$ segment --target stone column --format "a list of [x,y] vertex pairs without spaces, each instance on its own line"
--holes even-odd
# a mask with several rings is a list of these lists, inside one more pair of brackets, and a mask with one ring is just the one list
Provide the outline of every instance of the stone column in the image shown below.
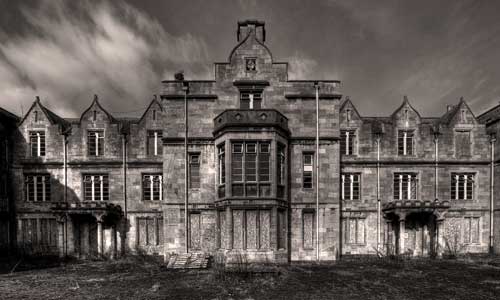
[[111,259],[115,259],[117,256],[117,234],[116,225],[113,225],[111,228]]
[[66,256],[65,249],[65,220],[63,217],[59,217],[57,218],[58,238],[58,249],[59,257],[64,257]]
[[101,257],[103,256],[103,223],[101,219],[99,217],[97,220],[97,248],[98,256]]
[[399,253],[400,255],[405,253],[405,215],[400,215],[399,224]]
[[443,235],[444,231],[443,225],[444,223],[444,219],[436,219],[436,253],[438,257],[441,257],[443,253],[444,247]]

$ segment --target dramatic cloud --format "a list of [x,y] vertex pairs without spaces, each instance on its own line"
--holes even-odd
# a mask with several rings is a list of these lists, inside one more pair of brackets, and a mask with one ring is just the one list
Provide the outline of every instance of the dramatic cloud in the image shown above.
[[291,57],[287,60],[289,64],[289,79],[296,79],[300,80],[305,79],[318,79],[317,75],[315,75],[315,71],[317,68],[317,62],[314,60],[305,56],[304,54],[297,52]]
[[76,3],[57,1],[42,1],[37,7],[21,7],[20,12],[27,29],[20,32],[0,32],[0,106],[20,114],[21,107],[26,111],[36,95],[40,95],[44,104],[64,116],[78,116],[90,102],[94,93],[99,95],[104,106],[115,112],[123,112],[138,111],[127,114],[137,114],[143,111],[155,92],[159,92],[159,84],[162,79],[172,78],[174,72],[183,69],[193,77],[202,77],[209,76],[207,48],[203,40],[192,35],[172,36],[156,21],[148,15],[121,1],[105,2],[85,1]]

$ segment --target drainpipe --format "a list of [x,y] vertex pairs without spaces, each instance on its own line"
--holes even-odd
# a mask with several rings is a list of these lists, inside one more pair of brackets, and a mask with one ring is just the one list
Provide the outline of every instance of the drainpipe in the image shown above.
[[380,251],[380,242],[381,222],[381,211],[380,190],[380,136],[377,136],[377,141],[376,139],[377,147],[377,188],[376,192],[377,200],[377,251]]
[[316,161],[316,260],[319,261],[319,257],[320,253],[319,249],[320,245],[319,238],[320,238],[319,233],[319,161],[319,122],[319,83],[315,81],[314,86],[315,86],[316,106]]
[[438,199],[438,135],[436,132],[434,136],[435,150],[435,179],[434,196],[436,202]]
[[490,140],[491,147],[491,151],[490,158],[491,156],[490,171],[490,216],[489,241],[489,253],[492,254],[494,253],[494,153],[496,138],[493,134]]
[[122,245],[122,251],[123,251],[122,255],[125,255],[126,245],[127,240],[128,220],[127,196],[127,168],[126,170],[127,162],[127,148],[126,150],[127,142],[126,135],[122,133],[122,155],[123,167],[122,165],[123,171],[123,182],[122,186],[123,190],[124,208],[124,219],[125,223],[124,230]]
[[185,179],[185,201],[184,205],[185,235],[185,252],[189,254],[189,246],[188,239],[189,241],[188,235],[189,231],[188,216],[189,218],[188,209],[189,198],[188,191],[189,193],[188,186],[188,103],[187,99],[188,89],[188,82],[183,80],[183,85],[182,89],[184,92],[184,107],[185,123],[184,146],[184,150],[185,175],[184,173]]
[[[64,191],[63,198],[65,203],[68,201],[67,196],[67,188],[68,184],[67,179],[67,142],[68,144],[66,132],[63,135],[63,171]],[[68,249],[67,240],[67,228],[68,216],[66,216],[66,219],[64,223],[63,233],[64,251],[64,255],[67,256],[67,247]]]

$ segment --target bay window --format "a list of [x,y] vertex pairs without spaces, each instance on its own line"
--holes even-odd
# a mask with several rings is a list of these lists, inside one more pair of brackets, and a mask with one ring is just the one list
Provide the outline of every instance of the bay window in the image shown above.
[[271,192],[271,188],[270,183],[271,179],[270,156],[270,142],[255,142],[238,142],[232,143],[231,166],[232,196],[246,196],[257,197],[270,196]]

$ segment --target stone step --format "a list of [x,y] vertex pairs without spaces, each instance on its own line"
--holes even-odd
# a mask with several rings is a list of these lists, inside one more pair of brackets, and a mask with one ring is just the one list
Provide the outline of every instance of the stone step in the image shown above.
[[209,255],[202,253],[181,253],[183,254],[172,255],[166,268],[177,269],[204,269],[208,267]]

